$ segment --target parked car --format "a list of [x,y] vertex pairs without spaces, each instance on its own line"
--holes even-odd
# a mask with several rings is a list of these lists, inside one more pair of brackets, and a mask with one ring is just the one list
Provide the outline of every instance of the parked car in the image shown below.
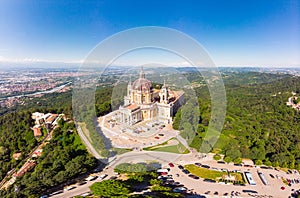
[[81,181],[76,184],[79,186],[83,185],[87,183],[86,181]]
[[84,180],[88,181],[92,181],[96,179],[97,179],[98,176],[95,176],[91,175]]
[[173,192],[186,192],[187,190],[187,188],[185,187],[177,187],[173,189]]
[[58,190],[58,191],[51,193],[50,196],[51,196],[63,193],[63,190]]
[[171,167],[174,167],[174,164],[170,162],[168,165]]
[[201,167],[202,164],[200,163],[195,163],[195,165]]
[[76,188],[76,186],[74,185],[70,186],[68,186],[64,188],[65,191],[69,191]]
[[86,192],[82,194],[79,195],[83,197],[92,195],[92,193],[90,192]]
[[211,179],[204,179],[203,181],[212,183],[216,183],[216,181]]
[[255,193],[255,194],[259,192],[253,190],[249,190],[245,189],[246,190],[242,190],[242,192],[247,193]]
[[211,167],[207,165],[201,165],[202,168],[206,168],[209,169]]
[[225,164],[225,162],[223,161],[218,161],[217,163],[221,164]]
[[194,179],[198,180],[200,178],[198,176],[191,174],[188,175],[188,176]]
[[273,176],[275,175],[269,174],[271,178],[276,178]]
[[181,165],[178,165],[178,168],[182,170],[183,169],[185,168]]
[[99,178],[101,180],[102,180],[108,176],[107,174],[102,174],[104,175],[100,175]]
[[242,166],[242,164],[234,164],[234,166]]
[[190,172],[188,170],[184,169],[181,171],[186,174],[190,174]]

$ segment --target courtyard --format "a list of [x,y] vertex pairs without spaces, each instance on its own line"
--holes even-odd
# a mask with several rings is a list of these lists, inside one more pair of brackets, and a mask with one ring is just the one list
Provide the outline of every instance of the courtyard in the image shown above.
[[172,128],[172,124],[167,124],[157,119],[146,121],[142,121],[132,126],[125,125],[120,123],[117,119],[118,115],[118,111],[114,111],[104,116],[98,118],[98,125],[101,129],[104,135],[110,140],[113,147],[120,148],[128,148],[138,150],[163,144],[169,140],[173,138],[178,139],[176,145],[173,144],[168,146],[175,146],[178,144],[180,147],[185,148],[187,144],[184,142],[182,142],[182,138],[177,138],[179,135],[179,131],[177,131]]

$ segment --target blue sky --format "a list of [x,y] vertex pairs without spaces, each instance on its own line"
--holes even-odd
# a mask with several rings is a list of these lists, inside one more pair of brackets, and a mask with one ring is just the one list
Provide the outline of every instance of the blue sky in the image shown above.
[[[232,0],[188,1],[164,0],[141,1],[119,0],[94,1],[86,0],[78,1],[48,0],[41,1],[35,0],[2,0],[0,4],[0,61],[6,61],[11,62],[16,61],[23,62],[48,61],[77,62],[84,59],[89,52],[100,42],[107,37],[126,29],[141,26],[162,26],[176,29],[190,35],[203,45],[218,66],[300,66],[300,1],[276,0],[254,0],[250,1]],[[146,53],[140,53],[139,56],[147,56]]]

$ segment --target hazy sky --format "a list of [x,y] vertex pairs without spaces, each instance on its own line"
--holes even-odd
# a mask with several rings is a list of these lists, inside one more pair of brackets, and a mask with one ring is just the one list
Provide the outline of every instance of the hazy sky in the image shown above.
[[[84,0],[80,1],[72,0],[68,1],[58,0],[1,0],[0,5],[0,61],[28,61],[53,61],[76,62],[84,59],[89,52],[101,41],[107,37],[126,29],[141,26],[162,26],[176,29],[190,35],[203,45],[218,66],[300,66],[300,1],[276,0],[253,0],[249,1],[235,0],[209,0],[205,1],[197,0],[193,1],[159,0],[144,1],[140,0],[134,1],[117,0],[95,1]],[[138,53],[140,57],[136,61],[147,57],[147,53]]]

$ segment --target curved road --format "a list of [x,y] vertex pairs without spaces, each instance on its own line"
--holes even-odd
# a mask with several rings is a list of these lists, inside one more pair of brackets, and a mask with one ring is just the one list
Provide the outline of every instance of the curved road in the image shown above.
[[[183,156],[182,154],[177,154],[164,152],[146,151],[133,151],[121,155],[116,157],[116,159],[107,166],[107,168],[101,172],[96,174],[97,175],[107,174],[109,175],[105,178],[108,179],[116,174],[114,174],[114,167],[118,164],[128,162],[128,163],[133,162],[137,163],[138,162],[153,161],[162,163],[162,167],[166,166],[168,162],[173,162]],[[64,191],[63,193],[56,195],[50,197],[59,198],[66,198],[71,197],[82,194],[88,192],[89,192],[89,186],[96,182],[97,182],[101,181],[97,179],[93,181],[89,181],[85,184],[81,186],[77,186],[76,188],[69,191]],[[185,154],[184,157],[193,157],[193,154]]]

